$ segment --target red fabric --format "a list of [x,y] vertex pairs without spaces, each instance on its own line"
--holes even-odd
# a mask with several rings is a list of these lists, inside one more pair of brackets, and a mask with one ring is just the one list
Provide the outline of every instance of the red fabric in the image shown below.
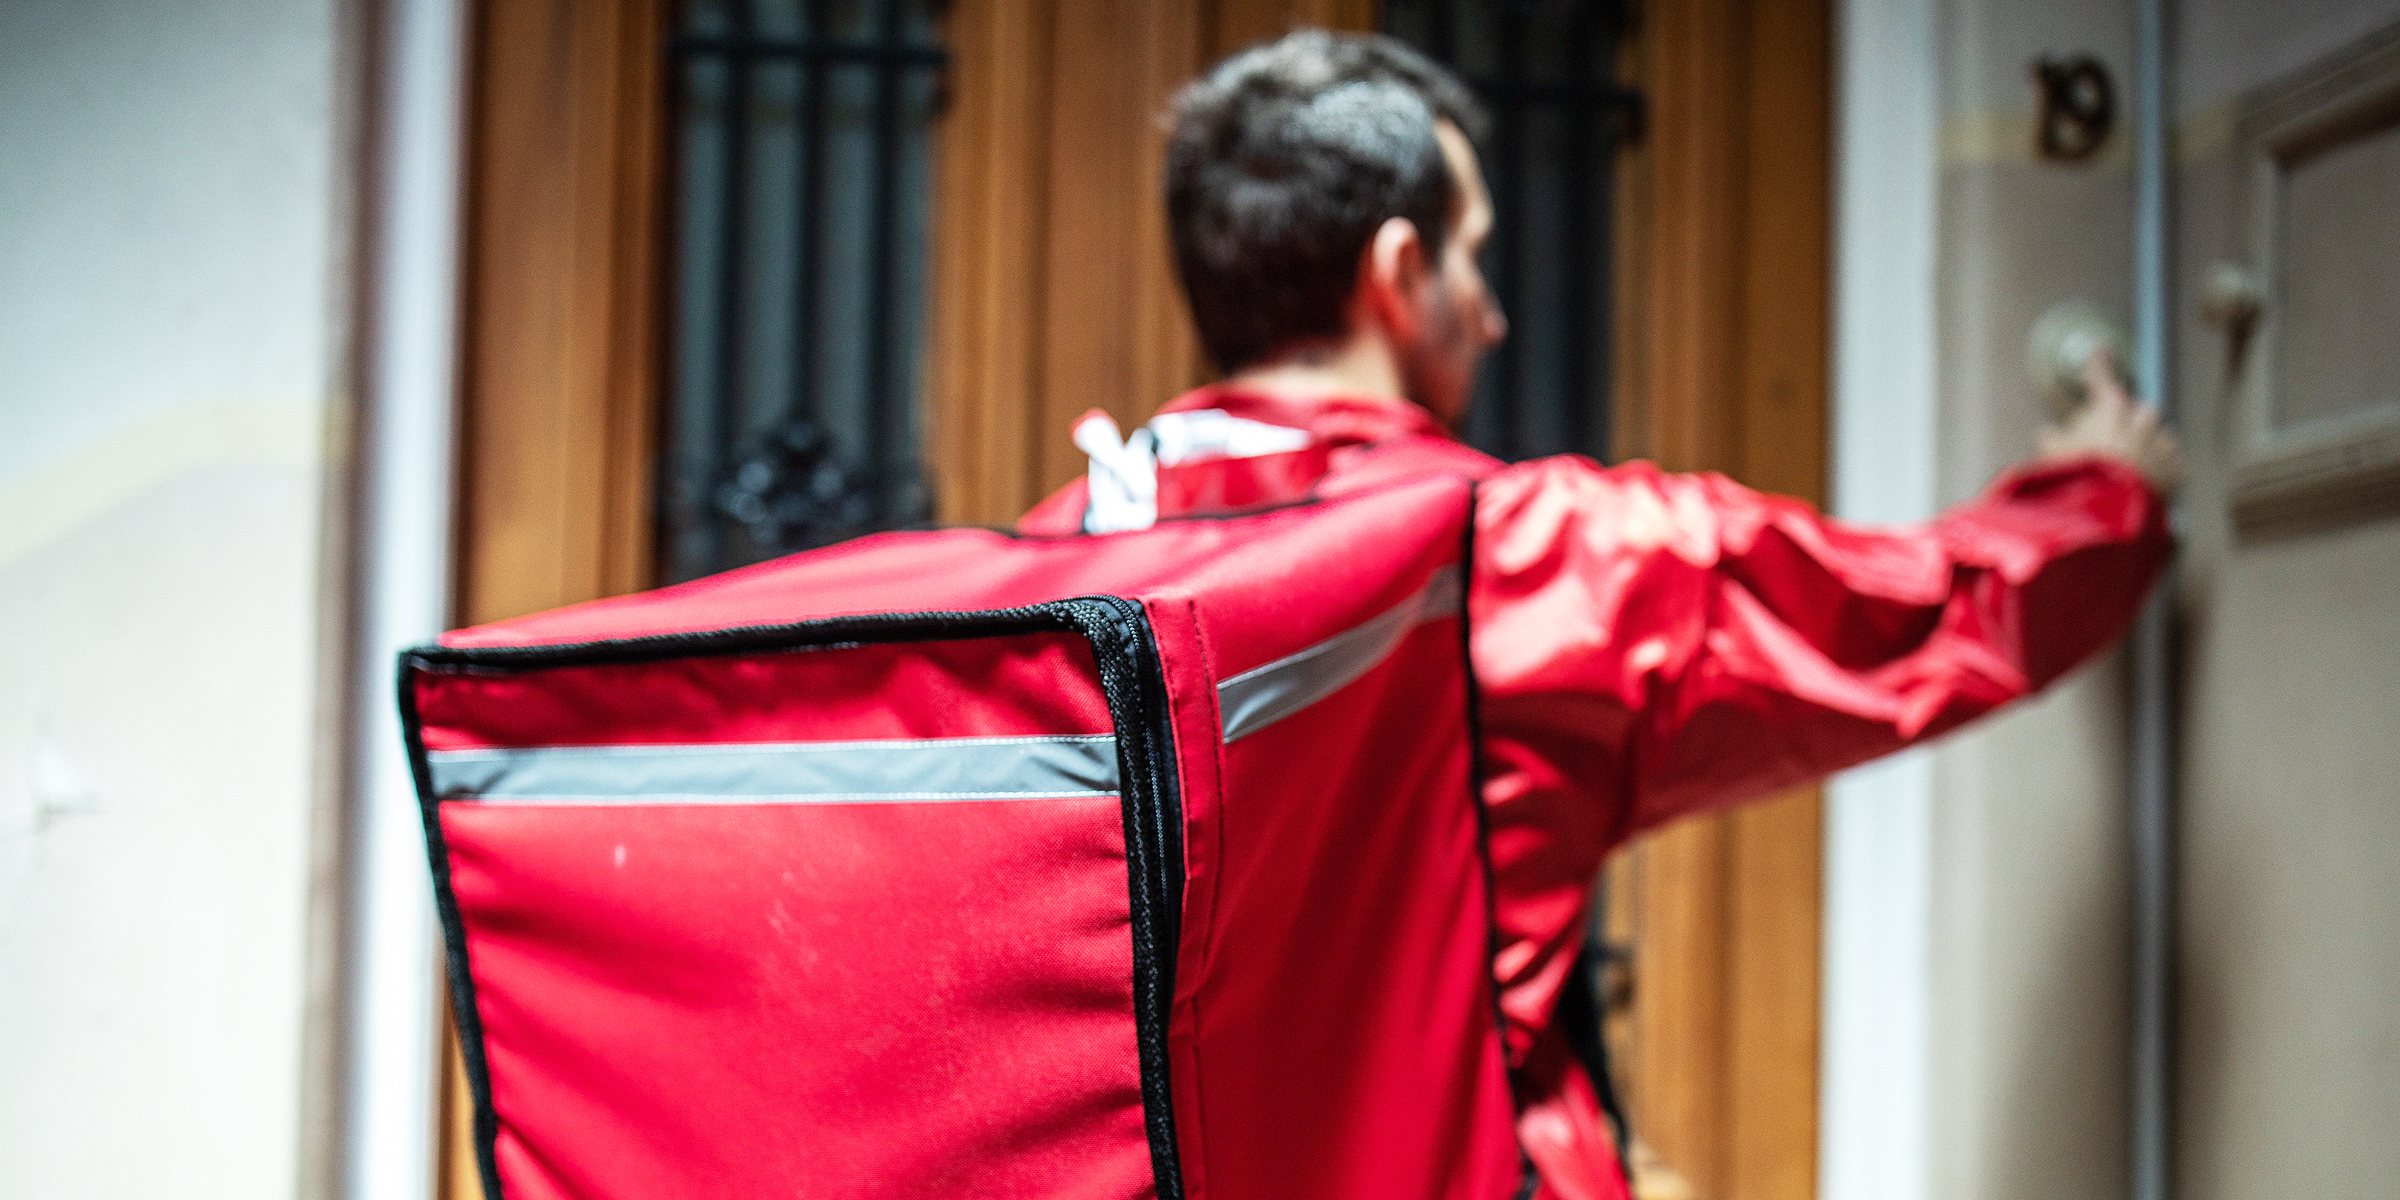
[[1103,593],[1142,597],[1201,594],[1219,598],[1209,614],[1217,644],[1237,672],[1345,629],[1393,604],[1414,585],[1392,578],[1382,555],[1353,553],[1355,546],[1414,542],[1429,508],[1465,507],[1463,484],[1421,486],[1416,501],[1278,509],[1239,518],[1165,523],[1144,531],[1066,538],[1021,538],[977,528],[878,535],[645,593],[589,602],[443,635],[444,646],[491,647],[562,644],[784,623],[831,616],[969,608],[1005,608],[1069,596]]
[[1327,448],[1314,444],[1301,450],[1239,458],[1215,459],[1157,467],[1157,503],[1165,511],[1191,513],[1238,511],[1306,499],[1329,465]]
[[[1221,876],[1188,892],[1183,987],[1202,1046],[1192,1111],[1212,1196],[1508,1197],[1519,1175],[1503,1049],[1494,1029],[1484,877],[1472,796],[1459,625],[1456,616],[1416,624],[1389,658],[1338,693],[1222,748],[1222,796],[1212,854],[1187,854],[1192,863],[1218,862]],[[1251,549],[1261,557],[1214,564],[1227,590],[1207,637],[1209,673],[1222,680],[1359,626],[1410,596],[1439,568],[1457,564],[1465,539],[1466,481],[1418,490],[1414,502],[1347,508],[1292,510],[1243,523],[1289,522],[1290,533]]]
[[1593,1084],[1562,1039],[1550,1038],[1539,1042],[1517,1069],[1518,1090],[1525,1103],[1516,1125],[1521,1145],[1544,1182],[1534,1200],[1561,1200],[1570,1196],[1592,1200],[1631,1200],[1629,1177],[1614,1158],[1613,1139]]
[[[1125,843],[1116,800],[1053,799],[1002,803],[609,805],[443,803],[438,807],[490,1057],[503,1179],[517,1195],[1144,1196],[1149,1179],[1132,1034]],[[1186,1195],[1504,1200],[1519,1181],[1514,1114],[1489,962],[1489,885],[1479,849],[1459,617],[1430,613],[1389,655],[1338,691],[1228,746],[1219,723],[1217,682],[1359,628],[1462,565],[1472,485],[1457,475],[1418,479],[1340,501],[1091,537],[1044,539],[965,529],[872,538],[657,592],[544,613],[447,636],[454,648],[581,644],[876,612],[993,609],[1097,592],[1140,599],[1160,649],[1181,797],[1185,877],[1168,1052]],[[456,667],[413,677],[422,736],[432,749],[797,741],[1107,732],[1113,726],[1080,637],[1044,634],[516,671]]]
[[[1519,1134],[1560,1200],[1608,1197],[1619,1184],[1597,1105],[1577,1072],[1555,1069],[1567,1056],[1551,1016],[1576,950],[1593,879],[1605,855],[1634,835],[1676,817],[1766,795],[1928,738],[2045,685],[2113,640],[2128,623],[2170,550],[2162,503],[2130,465],[2099,458],[2021,470],[1927,525],[1873,530],[1827,519],[1802,502],[1753,492],[1719,475],[1674,475],[1639,461],[1610,469],[1575,456],[1504,465],[1454,442],[1419,408],[1394,399],[1268,397],[1221,385],[1181,396],[1168,410],[1207,409],[1312,432],[1330,453],[1315,493],[1329,497],[1422,475],[1463,474],[1480,480],[1470,601],[1473,669],[1483,690],[1484,770],[1501,939],[1497,964],[1523,1112]],[[1039,523],[1080,513],[1080,491],[1071,487],[1028,514]]]
[[[457,648],[572,644],[788,623],[833,615],[1005,608],[1092,593],[1136,598],[1158,641],[1180,797],[1185,876],[1167,1052],[1187,1195],[1496,1200],[1514,1193],[1520,1146],[1558,1200],[1614,1200],[1623,1186],[1592,1092],[1550,1022],[1602,856],[1641,828],[1778,789],[1934,734],[2046,683],[2116,635],[2165,556],[2158,501],[2128,468],[2097,460],[2027,471],[1924,528],[1860,530],[1720,479],[1562,458],[1506,467],[1450,440],[1418,409],[1379,398],[1269,399],[1218,387],[1176,401],[1311,431],[1310,452],[1183,478],[1161,494],[1202,509],[1313,492],[1319,503],[1113,534],[1055,538],[970,529],[877,536],[684,585],[450,634]],[[492,1072],[502,1174],[512,1195],[946,1195],[1140,1197],[1150,1190],[1128,973],[1133,951],[1122,814],[1115,800],[1062,797],[1009,803],[600,805],[446,802],[438,808]],[[431,668],[412,679],[423,739],[436,750],[1099,733],[1113,728],[1089,648],[1075,635],[1038,634],[536,669]],[[1435,613],[1340,691],[1226,745],[1216,683],[1360,627],[1459,563],[1473,511],[1469,661],[1481,690],[1491,878],[1480,863],[1458,618]],[[1026,532],[1071,532],[1080,522],[1079,486],[1030,514]]]
[[[1144,1196],[1150,1179],[1131,1019],[1123,848],[1114,798],[880,806],[872,815],[838,805],[661,807],[640,811],[445,805],[442,820],[477,975],[508,1195],[527,1198],[687,1196],[698,1178],[717,1196]],[[796,1112],[812,1117],[808,1141],[788,1136]],[[805,940],[773,935],[803,921],[817,925]],[[595,872],[617,881],[595,903]],[[811,847],[800,870],[790,847]]]
[[[1213,459],[1161,469],[1159,507],[1161,515],[1189,515],[1221,507],[1245,507],[1218,498],[1237,493],[1271,504],[1308,496],[1331,497],[1422,476],[1437,467],[1464,476],[1481,477],[1497,462],[1450,439],[1424,409],[1381,398],[1342,396],[1296,401],[1248,393],[1220,385],[1201,388],[1175,400],[1162,411],[1221,408],[1257,421],[1310,431],[1316,442],[1304,452],[1264,457],[1284,460],[1261,469],[1250,459]],[[1043,500],[1019,519],[1015,527],[1022,533],[1051,536],[1080,533],[1086,504],[1086,482],[1080,477]],[[1212,474],[1233,477],[1222,483],[1206,482]]]
[[[1104,700],[1092,689],[1055,687],[1054,679],[1095,677],[1091,650],[1080,636],[1057,632],[1015,638],[854,647],[839,654],[762,654],[558,668],[533,674],[460,674],[420,693],[419,712],[423,741],[430,751],[523,746],[769,742],[1108,733],[1112,727]],[[1012,707],[896,706],[887,697],[937,695],[952,691],[1020,696]],[[783,702],[795,694],[814,698],[805,710]]]
[[1605,854],[1634,835],[1676,817],[1770,794],[1933,736],[2045,685],[2114,639],[2130,620],[2168,551],[2161,504],[2132,468],[2100,459],[2006,476],[1979,498],[1922,527],[1870,530],[1829,521],[1799,501],[1757,494],[1716,475],[1670,475],[1641,462],[1609,470],[1565,457],[1495,472],[1479,492],[1477,569],[1470,595],[1476,671],[1485,693],[1486,794],[1502,903],[1499,972],[1519,1058],[1542,1036],[1576,946],[1590,882]]
[[[1486,885],[1481,861],[1466,739],[1394,733],[1467,724],[1456,617],[1419,624],[1392,658],[1330,700],[1310,706],[1226,748],[1225,882],[1216,902],[1216,932],[1207,949],[1215,974],[1201,998],[1201,1029],[1233,1039],[1206,1064],[1200,1119],[1214,1141],[1211,1169],[1218,1196],[1510,1196],[1520,1174],[1503,1048],[1494,1032]],[[1305,797],[1375,796],[1373,804],[1308,803]],[[1295,994],[1325,998],[1295,1006]]]
[[[464,919],[500,1133],[497,1150],[507,1194],[532,1200],[680,1195],[827,1197],[954,1195],[1120,1199],[1147,1195],[1150,1171],[1136,1061],[1123,826],[1115,797],[917,804],[441,804],[453,893]],[[777,656],[685,659],[669,671],[604,666],[537,672],[510,689],[472,671],[419,676],[420,703],[485,745],[842,739],[881,732],[856,718],[879,702],[917,714],[911,736],[1089,732],[1101,702],[1091,656],[1040,636],[943,644],[902,672],[893,646],[840,648]],[[787,728],[792,695],[806,695],[834,719],[805,731]],[[994,674],[1040,686],[992,690]],[[650,708],[660,728],[643,727],[633,709]],[[792,1137],[795,1114],[806,1114],[809,1137]]]

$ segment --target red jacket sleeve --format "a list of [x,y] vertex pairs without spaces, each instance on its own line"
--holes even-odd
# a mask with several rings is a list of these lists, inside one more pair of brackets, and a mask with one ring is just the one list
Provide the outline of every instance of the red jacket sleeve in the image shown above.
[[1984,495],[1920,526],[1870,528],[1829,520],[1802,502],[1753,492],[1717,474],[1671,475],[1642,462],[1609,469],[1575,457],[1518,464],[1491,477],[1479,491],[1472,649],[1497,769],[1534,772],[1539,790],[1576,792],[1607,846],[1673,817],[1782,790],[1933,736],[2047,684],[2114,640],[2131,619],[2170,551],[2161,502],[2130,465],[2099,458],[2029,467],[2000,478]]

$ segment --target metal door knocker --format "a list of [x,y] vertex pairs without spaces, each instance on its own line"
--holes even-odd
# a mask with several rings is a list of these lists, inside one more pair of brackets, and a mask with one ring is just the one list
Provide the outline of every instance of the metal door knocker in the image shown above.
[[2104,65],[2091,55],[2077,55],[2061,59],[2044,56],[2033,64],[2032,72],[2039,95],[2036,148],[2045,160],[2072,162],[2085,160],[2103,145],[2113,125],[2114,88]]

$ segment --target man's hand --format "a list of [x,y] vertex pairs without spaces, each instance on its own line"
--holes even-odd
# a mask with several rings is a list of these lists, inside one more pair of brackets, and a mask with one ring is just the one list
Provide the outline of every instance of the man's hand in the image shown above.
[[2111,356],[2104,350],[2087,361],[2084,369],[2085,401],[2059,424],[2047,426],[2039,432],[2037,461],[2082,457],[2097,454],[2120,458],[2139,470],[2161,495],[2171,495],[2184,480],[2184,460],[2177,439],[2159,425],[2156,409],[2137,405],[2125,389]]

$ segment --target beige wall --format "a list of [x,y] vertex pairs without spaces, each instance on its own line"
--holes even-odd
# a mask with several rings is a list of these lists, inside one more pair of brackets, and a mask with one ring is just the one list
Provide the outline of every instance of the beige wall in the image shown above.
[[[2126,841],[2121,810],[2124,695],[2122,661],[2112,653],[2023,707],[1940,745],[1934,754],[1930,953],[1927,1195],[1961,1200],[2121,1194],[2125,1177],[2128,980]],[[1936,495],[1946,504],[1974,494],[2000,469],[2030,453],[2041,414],[2024,369],[2024,334],[2041,310],[2059,299],[2081,296],[2122,313],[2129,307],[2132,186],[2121,133],[2092,163],[2063,167],[2034,159],[2028,63],[2045,52],[2096,53],[2123,88],[2130,59],[2131,6],[1956,0],[1943,6],[1938,53],[1943,117],[1937,228]]]
[[327,0],[50,0],[0,5],[0,650],[0,1191],[10,1196],[288,1196],[298,1180],[304,973],[319,661],[326,424],[342,305],[336,291],[335,12]]
[[[2190,1200],[2223,1200],[2270,1195],[2381,1198],[2400,1184],[2400,993],[2400,519],[2361,514],[2299,533],[2239,534],[2232,520],[2225,471],[2232,441],[2228,341],[2198,315],[2197,287],[2208,263],[2252,258],[2226,116],[2235,98],[2400,18],[2400,2],[2187,0],[2182,16],[2184,158],[2179,175],[2177,349],[2188,433],[2198,469],[2187,502],[2187,672],[2178,1166]],[[2382,284],[2381,312],[2400,312],[2400,278]]]
[[[2400,522],[2370,518],[2298,536],[2236,538],[2226,513],[2223,337],[2199,317],[2195,288],[2206,263],[2237,252],[2222,134],[2226,99],[2400,15],[2392,0],[2196,0],[2178,5],[2180,183],[2175,321],[2181,407],[2197,471],[2185,501],[2187,654],[2184,779],[2180,1167],[2193,1200],[2275,1195],[2386,1196],[2400,1175],[2400,1141],[2384,1132],[2400,1109],[2400,775]],[[1943,1198],[2118,1195],[2126,1189],[2128,986],[2122,663],[2112,657],[2017,711],[1935,750],[1927,1194]],[[2130,318],[2132,188],[2129,145],[2131,6],[1953,0],[1942,7],[1938,61],[1944,91],[1937,276],[1938,492],[1958,500],[2028,449],[2038,415],[2022,365],[2025,330],[2046,305],[2078,296]],[[2090,165],[2054,166],[2033,158],[2029,61],[2047,51],[2096,53],[2118,82],[2119,134]]]

